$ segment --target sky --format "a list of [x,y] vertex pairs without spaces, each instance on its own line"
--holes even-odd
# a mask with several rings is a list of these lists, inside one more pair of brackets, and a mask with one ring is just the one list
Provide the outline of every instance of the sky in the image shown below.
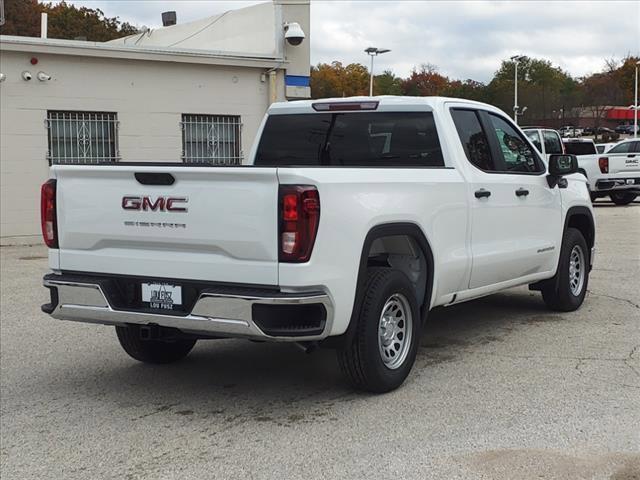
[[[436,65],[441,73],[452,78],[489,81],[504,59],[516,54],[546,59],[576,77],[602,71],[606,59],[620,59],[629,54],[640,55],[640,0],[620,1],[609,0],[593,1],[514,1],[510,2],[477,0],[471,1],[347,1],[311,0],[311,63],[338,61],[345,63],[359,62],[368,65],[369,59],[363,51],[368,45],[392,50],[376,59],[375,71],[390,69],[397,75],[407,76],[415,66],[425,63]],[[155,0],[67,0],[75,5],[101,9],[108,17],[118,16],[121,20],[140,26],[161,27],[161,11],[176,10],[179,24],[260,2],[255,1]]]

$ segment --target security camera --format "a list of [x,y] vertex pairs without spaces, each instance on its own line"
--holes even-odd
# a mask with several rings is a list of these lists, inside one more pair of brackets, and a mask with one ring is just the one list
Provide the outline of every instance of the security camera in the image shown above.
[[4,82],[6,79],[6,74],[2,73],[0,73],[0,82]]
[[293,46],[297,46],[301,44],[305,38],[305,34],[300,25],[296,22],[293,22],[284,24],[284,29],[285,33],[284,38],[289,44]]
[[22,75],[23,80],[28,81],[30,81],[32,78],[32,74],[28,71],[24,71],[23,70]]
[[51,80],[52,77],[44,72],[40,71],[37,75],[38,80],[39,80],[43,82]]

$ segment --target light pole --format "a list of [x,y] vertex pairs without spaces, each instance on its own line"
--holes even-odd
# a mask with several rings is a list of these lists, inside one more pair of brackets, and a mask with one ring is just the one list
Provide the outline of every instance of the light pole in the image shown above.
[[375,47],[369,47],[364,50],[367,54],[371,56],[370,80],[369,96],[373,96],[373,84],[374,72],[373,74],[374,57],[381,54],[386,53],[392,51],[388,49],[379,49]]
[[634,139],[636,139],[638,134],[637,129],[638,131],[638,110],[640,106],[638,103],[638,68],[640,64],[640,61],[637,61],[635,67],[635,85],[634,108]]
[[518,65],[519,61],[525,57],[521,55],[515,55],[509,58],[514,62],[515,69],[514,80],[514,108],[513,106],[514,114],[514,120],[517,125],[518,123],[519,110],[518,101]]

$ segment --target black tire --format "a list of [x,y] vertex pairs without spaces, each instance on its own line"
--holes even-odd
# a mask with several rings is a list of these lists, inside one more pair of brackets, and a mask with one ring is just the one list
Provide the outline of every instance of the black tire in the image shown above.
[[173,339],[169,340],[151,339],[142,339],[140,333],[140,328],[137,326],[116,326],[116,333],[119,341],[122,347],[128,355],[137,360],[145,363],[160,364],[172,363],[182,359],[187,356],[196,343],[196,339]]
[[634,201],[637,196],[637,193],[625,192],[610,193],[610,197],[614,204],[621,206],[627,205]]
[[[558,311],[573,311],[579,308],[583,302],[587,291],[589,274],[590,251],[584,238],[581,232],[574,228],[568,228],[564,235],[556,275],[545,283],[542,288],[542,296],[548,308]],[[575,292],[571,287],[570,266],[571,258],[574,248],[580,249],[583,255],[581,268],[584,276],[581,288]]]
[[[420,326],[420,317],[414,289],[410,281],[402,272],[390,268],[377,267],[368,269],[360,312],[357,320],[356,331],[352,342],[338,350],[338,359],[341,369],[353,386],[357,389],[377,393],[383,393],[396,389],[404,382],[414,363],[419,342]],[[379,343],[379,331],[383,309],[393,298],[406,300],[406,308],[411,314],[411,321],[405,324],[410,336],[398,354],[405,359],[391,369],[385,362]],[[391,356],[387,355],[387,362],[391,361]]]

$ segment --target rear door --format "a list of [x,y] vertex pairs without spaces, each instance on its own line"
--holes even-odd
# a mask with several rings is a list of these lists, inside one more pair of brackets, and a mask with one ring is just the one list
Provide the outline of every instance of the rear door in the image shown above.
[[57,181],[57,201],[60,269],[66,271],[115,274],[164,278],[277,285],[277,206],[278,184],[275,168],[162,166],[139,166],[122,164],[117,166],[53,166],[52,171]]
[[545,176],[545,168],[537,154],[524,139],[521,133],[504,116],[485,111],[453,108],[452,115],[467,158],[467,173],[472,214],[471,240],[473,260],[469,285],[470,289],[484,287],[554,269],[559,247],[561,227],[561,209],[558,189],[549,189]]

